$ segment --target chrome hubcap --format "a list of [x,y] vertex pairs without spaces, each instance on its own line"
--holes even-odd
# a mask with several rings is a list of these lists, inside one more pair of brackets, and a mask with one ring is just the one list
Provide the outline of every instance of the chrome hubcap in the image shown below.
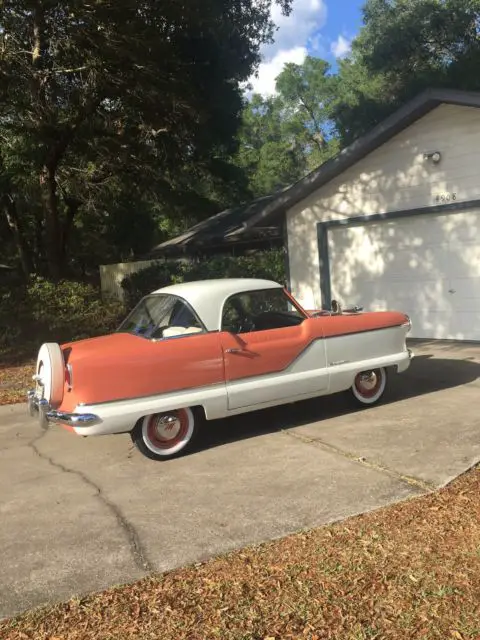
[[375,372],[370,372],[361,375],[359,379],[359,383],[362,388],[366,391],[370,391],[374,389],[377,384],[377,376]]
[[181,427],[181,422],[176,416],[172,415],[168,415],[162,416],[157,420],[155,427],[155,433],[159,440],[170,440],[175,439],[178,435],[180,431]]

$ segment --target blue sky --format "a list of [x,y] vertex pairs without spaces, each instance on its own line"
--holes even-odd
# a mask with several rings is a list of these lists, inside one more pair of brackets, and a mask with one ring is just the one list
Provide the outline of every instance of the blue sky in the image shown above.
[[290,62],[301,64],[307,54],[321,57],[329,61],[335,67],[336,60],[348,54],[352,40],[358,32],[362,24],[361,9],[365,0],[292,0],[292,11],[289,17],[282,16],[279,8],[275,3],[271,10],[272,18],[278,29],[275,35],[275,42],[263,48],[262,53],[263,60],[256,77],[252,77],[250,81],[255,92],[267,95],[274,93],[276,76],[280,73],[285,63]]

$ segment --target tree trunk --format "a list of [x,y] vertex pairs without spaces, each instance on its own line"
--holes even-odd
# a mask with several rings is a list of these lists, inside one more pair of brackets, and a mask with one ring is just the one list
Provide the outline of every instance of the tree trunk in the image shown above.
[[47,266],[49,275],[54,281],[59,280],[62,274],[61,255],[61,237],[56,184],[55,177],[55,170],[51,167],[45,165],[42,170],[40,176],[40,182],[45,220],[45,233],[46,231],[45,243]]
[[66,215],[61,234],[61,240],[60,257],[62,273],[66,270],[68,261],[67,260],[67,250],[74,219],[77,212],[80,206],[80,202],[74,198],[65,197],[64,200],[67,208]]
[[23,273],[26,279],[29,279],[30,275],[33,271],[33,265],[31,253],[24,235],[23,229],[19,219],[15,201],[10,194],[3,197],[4,210],[9,227],[11,230],[15,242]]

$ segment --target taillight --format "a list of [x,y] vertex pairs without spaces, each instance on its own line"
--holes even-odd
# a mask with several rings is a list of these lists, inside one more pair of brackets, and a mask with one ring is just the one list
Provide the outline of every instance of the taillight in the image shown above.
[[402,324],[404,325],[401,326],[408,327],[407,332],[408,333],[410,332],[412,327],[412,323],[410,317],[406,314],[405,313],[405,317],[406,321]]
[[73,375],[72,366],[71,364],[67,364],[65,368],[65,381],[67,385],[68,389],[68,391],[71,391],[73,387]]

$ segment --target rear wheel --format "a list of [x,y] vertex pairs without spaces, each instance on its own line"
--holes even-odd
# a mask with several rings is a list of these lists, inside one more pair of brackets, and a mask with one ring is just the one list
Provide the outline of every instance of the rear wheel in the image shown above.
[[379,401],[385,392],[387,380],[387,370],[384,368],[377,368],[379,369],[370,370],[359,373],[355,378],[354,383],[351,388],[352,393],[356,401],[362,405],[373,405]]
[[131,433],[132,440],[140,452],[148,458],[156,460],[164,460],[173,458],[184,454],[191,449],[198,433],[199,421],[199,414],[188,408],[184,408],[148,415],[139,421]]

